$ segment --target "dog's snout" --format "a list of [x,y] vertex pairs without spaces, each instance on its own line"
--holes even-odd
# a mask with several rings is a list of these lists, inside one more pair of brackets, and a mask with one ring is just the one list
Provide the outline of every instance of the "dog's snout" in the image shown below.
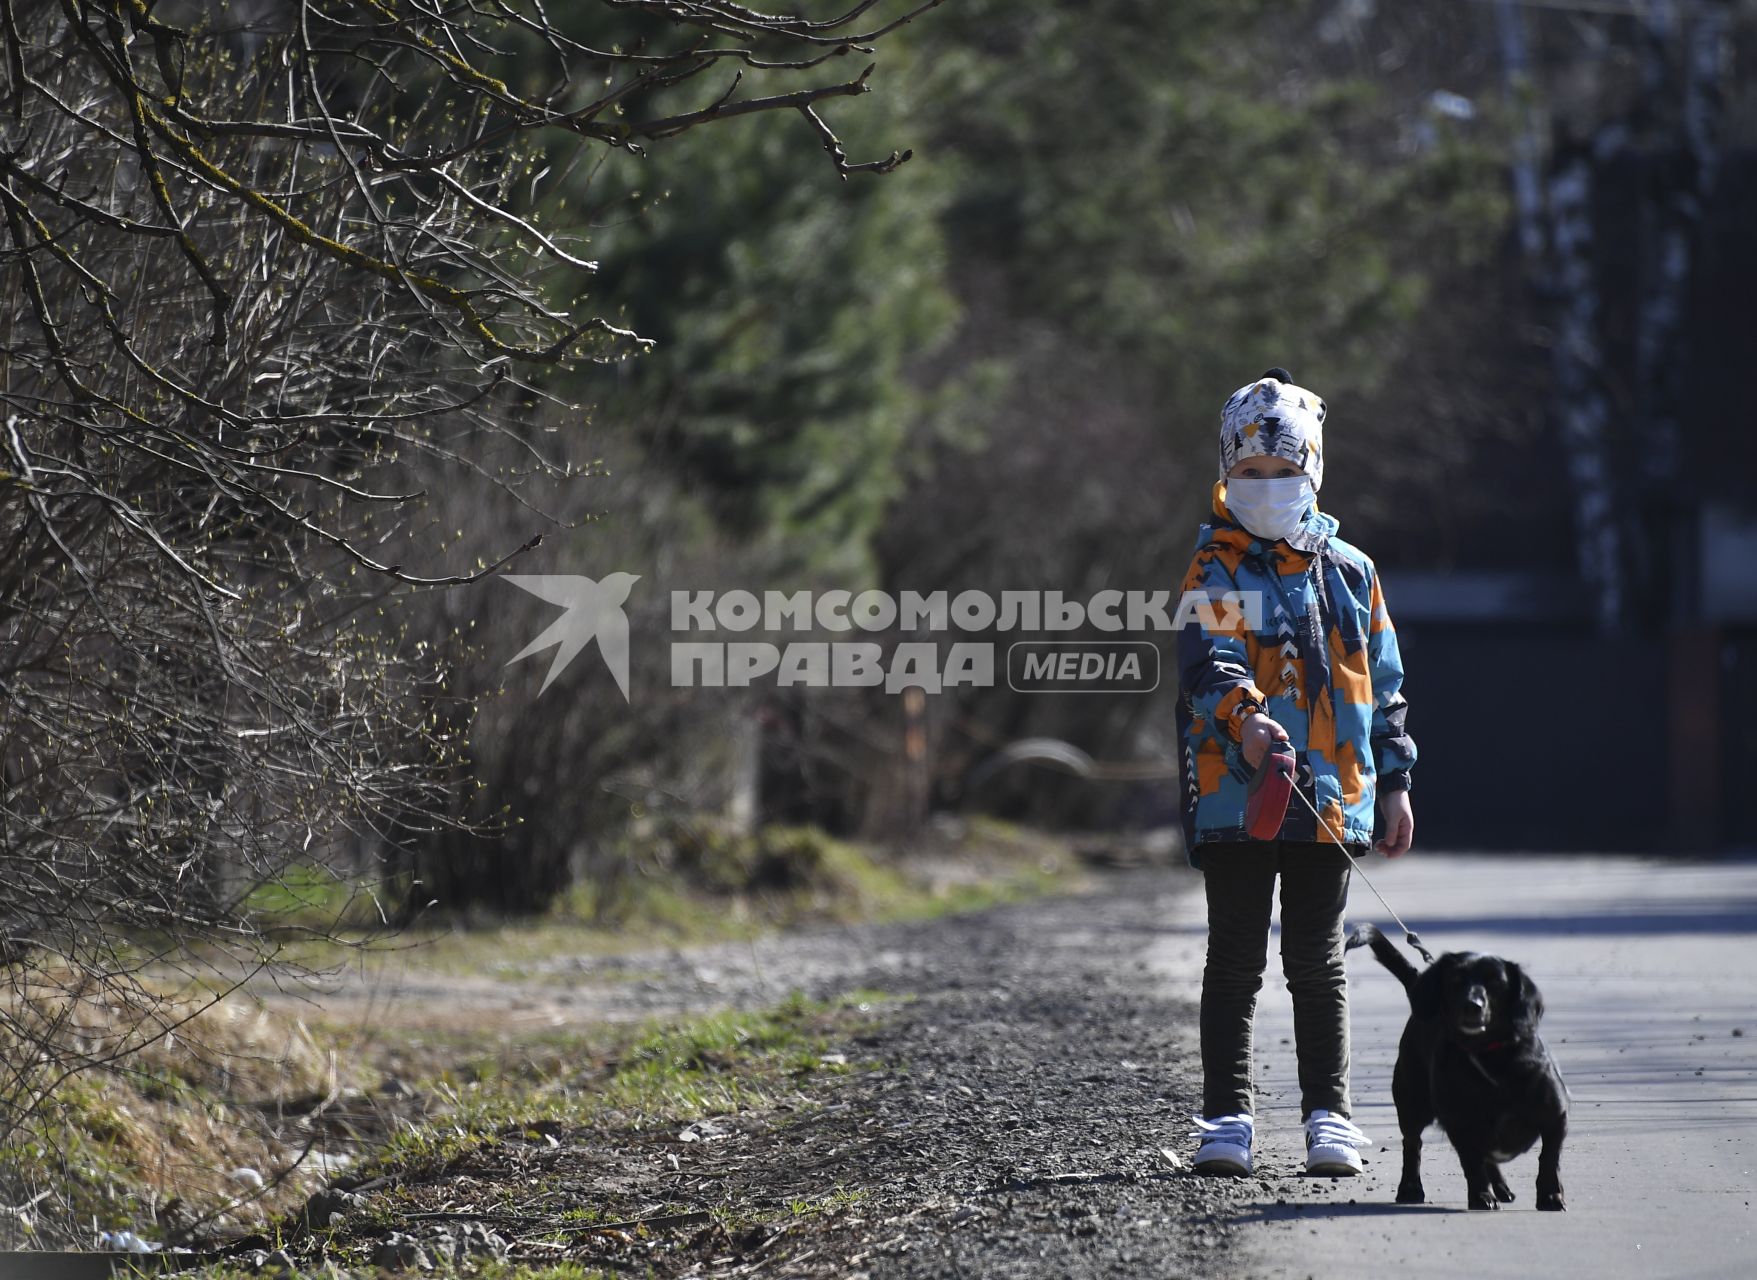
[[1486,990],[1481,984],[1471,986],[1467,994],[1467,1003],[1476,1009],[1486,1009],[1488,1003]]

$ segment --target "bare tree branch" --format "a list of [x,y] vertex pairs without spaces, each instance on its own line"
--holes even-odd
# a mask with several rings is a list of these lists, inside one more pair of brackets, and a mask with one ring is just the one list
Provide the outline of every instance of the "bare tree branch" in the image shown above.
[[[69,1073],[110,1062],[178,1026],[143,973],[177,965],[222,987],[275,952],[262,894],[296,866],[367,876],[398,841],[461,821],[448,793],[472,708],[448,694],[446,659],[399,631],[399,593],[485,578],[573,521],[548,509],[553,487],[582,473],[547,455],[537,423],[552,369],[631,358],[651,346],[585,288],[596,277],[583,229],[541,220],[518,193],[535,187],[553,149],[642,152],[690,130],[761,113],[803,114],[842,175],[893,170],[909,153],[851,164],[821,109],[868,91],[872,65],[848,81],[824,70],[944,1],[860,0],[821,20],[713,0],[582,0],[562,13],[535,0],[235,0],[223,10],[191,0],[0,0],[0,719],[0,1125],[2,1147]],[[80,1041],[77,1010],[109,999],[142,1013],[131,1035],[98,1047]],[[465,492],[496,500],[520,523],[472,539]]]

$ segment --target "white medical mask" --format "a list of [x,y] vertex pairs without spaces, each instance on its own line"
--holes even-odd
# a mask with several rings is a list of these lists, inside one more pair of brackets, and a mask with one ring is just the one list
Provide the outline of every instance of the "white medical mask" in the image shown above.
[[1257,537],[1266,541],[1275,541],[1286,537],[1298,529],[1314,502],[1315,494],[1310,475],[1270,478],[1237,478],[1226,481],[1226,508],[1244,528]]

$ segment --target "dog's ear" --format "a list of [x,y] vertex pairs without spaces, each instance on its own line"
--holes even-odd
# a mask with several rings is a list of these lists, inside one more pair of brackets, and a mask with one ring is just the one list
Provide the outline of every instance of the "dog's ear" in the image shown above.
[[1509,961],[1504,966],[1509,985],[1511,1004],[1510,1016],[1515,1028],[1524,1033],[1533,1033],[1544,1012],[1544,1003],[1541,993],[1533,981],[1517,963]]
[[1410,990],[1412,1013],[1419,1018],[1436,1018],[1443,1012],[1446,978],[1456,967],[1456,956],[1447,952],[1419,975]]

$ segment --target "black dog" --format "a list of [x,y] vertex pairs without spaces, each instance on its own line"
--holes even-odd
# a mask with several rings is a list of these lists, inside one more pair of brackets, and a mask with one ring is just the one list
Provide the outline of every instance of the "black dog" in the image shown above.
[[1404,983],[1413,1011],[1402,1035],[1392,1088],[1403,1140],[1403,1171],[1396,1198],[1398,1203],[1425,1203],[1419,1168],[1423,1130],[1437,1119],[1458,1153],[1467,1183],[1469,1209],[1494,1209],[1515,1198],[1498,1167],[1542,1140],[1536,1184],[1537,1209],[1556,1211],[1566,1208],[1558,1170],[1568,1111],[1566,1085],[1536,1030],[1545,1008],[1540,991],[1516,963],[1474,952],[1447,953],[1421,972],[1373,925],[1364,923],[1351,931],[1347,948],[1369,945],[1380,962]]

